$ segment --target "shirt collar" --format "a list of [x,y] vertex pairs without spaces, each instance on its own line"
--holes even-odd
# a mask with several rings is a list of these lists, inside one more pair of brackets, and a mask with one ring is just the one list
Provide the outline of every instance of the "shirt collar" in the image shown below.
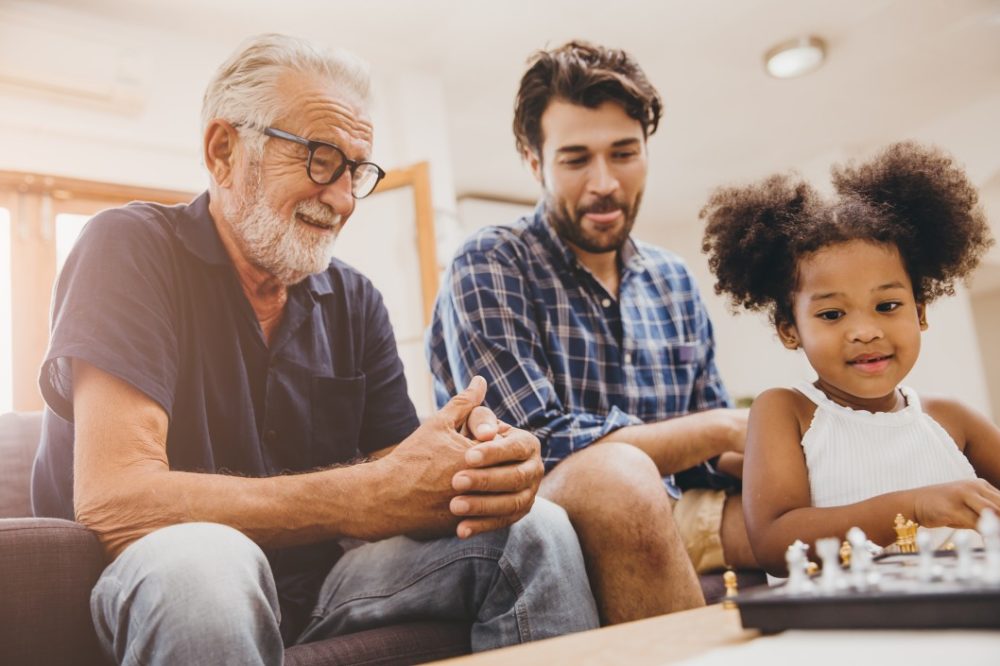
[[321,272],[309,275],[302,281],[293,287],[296,288],[307,289],[316,297],[332,294],[334,290],[329,270],[325,270]]
[[176,235],[189,252],[208,264],[217,266],[224,265],[231,265],[231,261],[219,236],[213,219],[209,211],[210,194],[207,190],[184,207],[186,214],[179,216],[181,223],[177,225]]
[[[542,237],[545,244],[570,267],[583,267],[570,247],[558,234],[546,218],[544,201],[539,201],[533,213],[533,219],[531,223]],[[624,272],[643,273],[647,268],[645,258],[637,244],[630,234],[620,251],[620,255]]]
[[[206,191],[185,206],[187,215],[180,218],[185,221],[177,226],[177,236],[189,252],[207,264],[217,266],[232,266],[232,262],[220,238],[214,220],[209,212],[210,193]],[[308,276],[301,282],[291,288],[289,292],[308,290],[315,296],[327,295],[334,292],[332,281],[328,270]]]

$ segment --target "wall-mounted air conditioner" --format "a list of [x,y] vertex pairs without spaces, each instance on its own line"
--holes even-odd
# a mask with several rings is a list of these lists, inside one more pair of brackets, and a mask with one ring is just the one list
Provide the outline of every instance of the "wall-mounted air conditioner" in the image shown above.
[[5,21],[0,24],[0,86],[9,93],[42,96],[65,103],[98,107],[120,113],[137,113],[145,102],[144,62],[137,50],[100,41],[97,37],[85,36],[49,26]]

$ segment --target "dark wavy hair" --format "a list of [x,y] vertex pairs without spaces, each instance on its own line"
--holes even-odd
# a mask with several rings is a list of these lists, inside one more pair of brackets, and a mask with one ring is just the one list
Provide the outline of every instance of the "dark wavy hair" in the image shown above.
[[659,95],[635,60],[624,50],[601,47],[584,41],[572,41],[555,49],[536,51],[528,60],[528,68],[521,80],[515,103],[513,127],[518,152],[522,154],[527,149],[539,156],[543,139],[541,131],[541,117],[553,98],[594,109],[609,100],[621,105],[627,114],[641,124],[646,139],[656,131],[662,112],[662,102]]
[[799,262],[806,256],[830,245],[853,240],[864,240],[897,247],[913,285],[915,299],[922,304],[954,291],[956,280],[966,279],[993,242],[976,190],[960,167],[943,151],[908,141],[891,145],[868,162],[832,167],[832,180],[836,194],[832,200],[823,199],[808,183],[789,175],[775,175],[749,187],[725,187],[714,191],[699,217],[708,220],[702,246],[716,279],[715,292],[729,294],[733,306],[767,312],[774,324],[794,323],[791,296],[797,288]]

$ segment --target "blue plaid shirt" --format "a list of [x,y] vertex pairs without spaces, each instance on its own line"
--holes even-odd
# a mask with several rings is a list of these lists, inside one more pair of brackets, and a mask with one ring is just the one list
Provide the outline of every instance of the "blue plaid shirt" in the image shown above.
[[[427,337],[427,350],[439,406],[478,373],[488,381],[487,403],[502,420],[532,431],[539,438],[547,471],[567,456],[622,427],[653,422],[712,408],[729,406],[729,398],[715,365],[712,327],[695,284],[683,261],[672,253],[630,238],[621,251],[622,272],[618,299],[607,291],[551,228],[540,207],[510,227],[487,227],[467,240],[446,272]],[[669,477],[666,486],[675,498],[681,493]]]

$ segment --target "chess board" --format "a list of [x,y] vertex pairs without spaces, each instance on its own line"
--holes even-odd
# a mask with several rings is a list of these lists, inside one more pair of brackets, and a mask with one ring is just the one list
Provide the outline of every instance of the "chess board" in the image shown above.
[[1000,583],[986,582],[981,574],[986,560],[983,549],[972,549],[972,571],[960,571],[956,553],[945,551],[934,552],[933,576],[928,581],[926,572],[921,572],[917,553],[901,553],[877,556],[864,581],[855,581],[849,571],[844,571],[842,585],[832,591],[821,586],[817,574],[809,578],[814,584],[804,589],[800,584],[793,589],[788,585],[752,589],[734,597],[744,627],[772,633],[788,629],[910,629],[923,628],[1000,629]]

